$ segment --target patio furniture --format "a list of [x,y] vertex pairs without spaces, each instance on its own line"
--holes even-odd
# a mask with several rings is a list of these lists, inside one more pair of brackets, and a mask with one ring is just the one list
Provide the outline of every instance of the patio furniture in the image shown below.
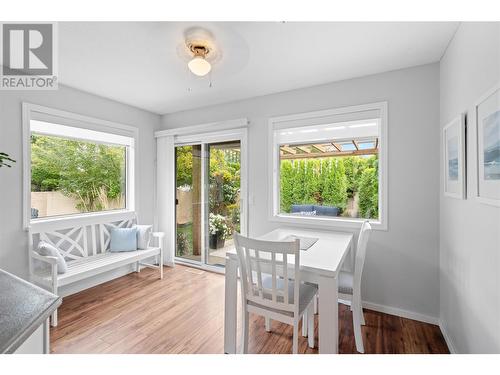
[[291,213],[296,214],[307,215],[326,216],[330,216],[334,217],[339,215],[339,208],[331,206],[311,205],[291,205]]

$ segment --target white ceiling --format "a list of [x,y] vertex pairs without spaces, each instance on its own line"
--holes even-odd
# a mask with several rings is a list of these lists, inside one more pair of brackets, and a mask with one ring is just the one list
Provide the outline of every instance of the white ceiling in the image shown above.
[[[216,22],[212,23],[150,22],[64,22],[59,24],[59,79],[62,84],[161,114],[253,97],[439,61],[458,26],[456,22],[390,23],[324,23]],[[193,26],[202,27],[212,33],[222,56],[213,66],[212,87],[208,87],[208,78],[195,78],[188,70],[186,61],[179,51],[184,41],[184,31]]]

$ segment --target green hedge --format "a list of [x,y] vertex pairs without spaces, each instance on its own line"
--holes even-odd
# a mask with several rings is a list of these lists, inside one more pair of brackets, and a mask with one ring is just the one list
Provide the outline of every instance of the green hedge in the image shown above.
[[367,168],[362,172],[359,185],[359,214],[361,217],[365,217],[369,218],[374,217],[378,217],[378,171],[374,168]]
[[281,182],[280,190],[281,200],[280,204],[282,212],[290,213],[292,204],[315,204],[339,207],[341,214],[347,206],[348,199],[353,197],[355,193],[359,192],[359,216],[369,218],[378,217],[378,165],[376,156],[365,157],[357,156],[350,157],[286,160],[281,161]]

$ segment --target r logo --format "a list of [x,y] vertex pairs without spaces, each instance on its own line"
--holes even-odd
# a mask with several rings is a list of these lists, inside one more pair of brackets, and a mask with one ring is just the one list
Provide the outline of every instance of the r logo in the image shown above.
[[3,48],[3,76],[49,76],[53,74],[53,24],[3,24],[2,40]]

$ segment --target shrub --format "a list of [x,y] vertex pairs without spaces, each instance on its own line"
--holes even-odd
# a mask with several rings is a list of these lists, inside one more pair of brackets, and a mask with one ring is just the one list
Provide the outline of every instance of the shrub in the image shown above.
[[226,239],[230,237],[232,233],[230,228],[227,223],[227,219],[221,215],[210,213],[209,216],[209,233],[212,235],[217,235],[222,237],[220,238]]
[[[302,160],[282,160],[280,178],[280,204],[281,212],[290,213],[292,204],[315,204],[339,207],[340,212],[344,211],[347,206],[348,199],[353,198],[356,193],[360,191],[363,172],[368,168],[375,169],[375,185],[363,187],[365,196],[367,190],[372,191],[370,203],[364,210],[370,209],[372,217],[378,216],[378,195],[375,201],[372,196],[377,194],[378,190],[377,169],[377,156],[368,157],[350,156],[339,158],[323,158]],[[374,178],[369,180],[365,177],[365,184],[374,183]],[[366,211],[362,212],[366,216]]]
[[340,211],[344,210],[347,204],[347,181],[344,164],[342,159],[329,159],[327,168],[323,172],[325,176],[323,183],[323,192],[322,196],[325,205],[338,207]]
[[177,256],[182,256],[187,255],[187,254],[189,250],[189,244],[187,234],[186,234],[182,232],[177,232],[177,249],[176,247],[177,252]]
[[378,218],[378,174],[376,169],[370,167],[363,171],[360,179],[359,188],[359,216],[365,218]]
[[51,191],[58,190],[65,194],[78,200],[77,209],[83,212],[105,209],[104,204],[110,200],[121,199],[125,184],[125,148],[121,146],[113,146],[59,138],[48,136],[32,135],[31,140],[32,166],[32,177],[31,182],[33,191]]
[[280,188],[280,193],[281,201],[280,203],[281,207],[281,211],[286,212],[290,212],[291,206],[293,203],[293,192],[294,174],[292,162],[289,160],[282,160],[281,163]]

